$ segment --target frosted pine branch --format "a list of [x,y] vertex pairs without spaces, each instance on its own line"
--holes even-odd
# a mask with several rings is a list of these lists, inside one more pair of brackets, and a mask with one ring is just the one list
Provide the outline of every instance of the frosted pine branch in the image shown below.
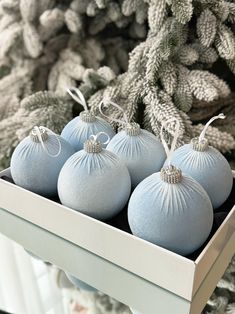
[[13,49],[22,34],[22,26],[17,23],[12,23],[14,24],[10,24],[9,27],[8,27],[2,31],[1,35],[0,50],[0,58],[2,58],[6,56],[11,49]]
[[179,50],[177,53],[177,58],[179,62],[185,65],[191,65],[195,63],[199,58],[199,55],[197,51],[190,45],[183,45]]
[[229,304],[226,309],[226,314],[235,314],[235,303],[231,303],[233,304]]
[[220,1],[216,1],[216,2],[211,4],[211,8],[214,13],[221,22],[225,22],[226,21],[228,17],[230,12],[230,8],[227,1],[221,0]]
[[136,22],[139,24],[144,24],[147,19],[148,6],[147,5],[145,2],[141,1],[135,13]]
[[199,43],[196,43],[191,46],[198,52],[199,56],[199,57],[198,61],[207,64],[212,64],[218,60],[218,55],[216,51],[213,47],[205,47]]
[[174,100],[176,107],[185,112],[188,112],[191,108],[193,102],[193,98],[190,86],[187,77],[181,77],[178,83],[177,89],[175,91],[174,96]]
[[232,23],[233,25],[235,22],[235,3],[227,3],[227,4],[229,8],[229,10],[228,21]]
[[205,9],[201,14],[197,21],[197,33],[200,41],[203,46],[208,47],[213,43],[216,34],[217,28],[217,20],[213,13],[208,9]]
[[[185,130],[184,125],[180,116],[172,101],[167,97],[167,99],[163,99],[163,94],[159,96],[156,91],[153,87],[149,87],[149,90],[147,95],[146,95],[144,99],[144,103],[147,105],[151,105],[152,107],[152,113],[150,117],[151,125],[154,130],[154,123],[156,122],[161,124],[161,123],[170,119],[174,117],[178,119],[180,123],[180,137],[184,135]],[[174,133],[174,126],[169,124],[167,130],[172,136]]]
[[172,0],[172,3],[171,8],[173,13],[177,20],[183,24],[189,22],[192,16],[193,11],[193,7],[192,0]]
[[215,44],[219,54],[222,58],[229,60],[235,58],[235,38],[233,33],[228,27],[224,25],[220,25],[215,41]]
[[11,11],[15,12],[18,11],[19,7],[19,0],[1,0],[1,1],[0,5],[2,10],[6,12],[3,13],[13,12]]
[[68,28],[71,33],[77,33],[82,30],[83,25],[81,16],[72,10],[68,9],[65,13],[64,18],[65,16],[65,22]]
[[164,0],[151,0],[150,3],[148,11],[148,20],[149,26],[152,32],[155,33],[159,30],[163,23],[165,18],[166,18],[166,1]]
[[[74,11],[81,14],[85,14],[90,1],[91,0],[82,0],[84,1],[76,0],[72,0],[72,2],[70,4],[70,8]],[[94,3],[93,1],[92,3]]]
[[217,88],[210,82],[208,82],[208,78],[207,75],[205,75],[204,71],[197,70],[193,70],[189,75],[189,83],[191,90],[191,91],[195,97],[199,100],[204,100],[209,102],[219,97],[219,94]]
[[204,75],[205,79],[213,85],[218,91],[220,97],[227,97],[230,93],[231,92],[230,88],[227,83],[223,80],[218,78],[215,74],[211,73],[208,71],[204,71]]
[[62,28],[64,24],[64,12],[61,10],[56,8],[56,9],[51,10],[47,10],[39,17],[40,23],[42,25],[40,25],[38,30],[41,38],[44,41],[48,40],[50,38],[58,32],[58,30]]
[[[61,95],[65,95],[65,86],[70,85],[79,86],[86,96],[92,106],[96,106],[101,95],[108,96],[124,106],[134,119],[141,118],[140,113],[145,104],[145,122],[156,134],[165,116],[169,117],[176,116],[180,119],[183,133],[180,143],[187,141],[191,135],[191,127],[188,118],[196,110],[196,115],[210,117],[218,107],[218,103],[211,105],[212,100],[228,96],[230,89],[226,83],[218,77],[206,70],[220,58],[225,58],[231,70],[234,71],[233,58],[234,41],[233,26],[234,7],[232,2],[224,0],[201,0],[196,3],[191,0],[138,0],[124,1],[102,0],[78,0],[66,1],[61,5],[52,0],[45,0],[35,3],[35,0],[25,1],[5,0],[1,2],[0,23],[1,42],[0,47],[0,58],[9,60],[6,64],[0,62],[0,86],[8,85],[9,93],[15,92],[19,100],[25,95],[46,88]],[[20,72],[25,68],[27,75],[14,84],[15,68]],[[206,102],[203,108],[191,108],[196,98]],[[10,98],[2,97],[2,108],[7,105],[7,99],[14,105],[15,101]],[[113,112],[114,117],[119,113]]]
[[98,14],[99,10],[97,5],[95,1],[89,1],[88,5],[87,3],[86,13],[88,16],[93,17],[97,14]]
[[25,22],[33,22],[36,17],[37,13],[37,9],[38,9],[37,5],[38,1],[36,0],[20,0],[20,12],[22,17]]
[[227,59],[227,63],[232,72],[235,74],[235,57],[234,59],[228,60]]
[[159,71],[160,74],[159,75],[161,82],[165,90],[168,94],[173,95],[175,89],[177,84],[177,74],[176,69],[173,63],[171,62],[166,62],[164,63],[163,63]]
[[96,4],[99,9],[103,9],[107,6],[106,5],[107,0],[95,0]]
[[36,29],[33,24],[25,23],[24,25],[23,32],[23,36],[25,47],[26,48],[29,55],[33,58],[37,58],[42,53],[43,45],[40,39],[40,37]]
[[[39,17],[39,20],[42,26],[47,27],[45,28],[53,27],[53,23],[56,23],[62,26],[64,21],[64,12],[61,10],[57,8],[50,10],[43,11],[45,12]],[[60,27],[56,27],[57,29]],[[59,23],[58,21],[59,19]]]
[[122,3],[122,12],[125,16],[129,16],[133,14],[136,10],[138,5],[139,0],[124,0]]
[[115,22],[121,19],[122,14],[120,5],[119,4],[112,1],[108,3],[107,8],[107,14],[109,18],[112,22]]

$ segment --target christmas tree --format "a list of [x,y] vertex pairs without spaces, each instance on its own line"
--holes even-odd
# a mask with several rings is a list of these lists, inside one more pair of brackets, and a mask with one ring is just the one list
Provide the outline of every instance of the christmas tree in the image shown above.
[[[0,4],[0,93],[1,97],[0,114],[0,163],[2,168],[8,164],[11,153],[21,137],[26,135],[34,124],[42,123],[59,132],[63,126],[72,116],[71,102],[65,95],[67,86],[79,86],[94,111],[103,97],[108,97],[125,108],[131,119],[140,121],[146,129],[153,131],[158,137],[161,122],[173,116],[179,119],[181,126],[180,144],[199,134],[203,126],[203,122],[222,109],[228,116],[227,121],[218,121],[216,127],[211,127],[208,132],[210,143],[223,152],[228,152],[235,148],[234,133],[235,110],[233,104],[235,97],[230,89],[234,85],[235,61],[235,5],[232,1],[210,0],[122,0],[118,1],[108,0],[63,1],[45,0],[2,0]],[[108,109],[110,116],[118,117],[120,113]],[[167,131],[170,137],[174,131],[170,124]],[[58,109],[63,111],[58,116]],[[50,92],[40,92],[46,90]]]

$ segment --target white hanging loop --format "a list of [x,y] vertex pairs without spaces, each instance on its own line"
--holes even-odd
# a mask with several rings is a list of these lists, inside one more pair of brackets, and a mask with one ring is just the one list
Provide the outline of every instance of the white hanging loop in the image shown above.
[[[102,115],[112,122],[116,122],[122,124],[129,124],[130,122],[125,110],[120,106],[114,102],[109,99],[105,98],[99,104],[99,110]],[[123,116],[123,120],[110,117],[104,114],[104,113],[102,109],[102,105],[107,106],[107,105],[111,105],[116,108],[120,111],[122,112]]]
[[[36,126],[33,128],[42,146],[44,150],[48,155],[49,156],[54,158],[59,156],[61,152],[61,143],[57,135],[49,129],[43,126]],[[45,145],[43,140],[42,137],[40,130],[42,130],[42,129],[46,130],[49,133],[55,136],[56,139],[59,145],[59,149],[57,153],[56,154],[52,154],[50,153]]]
[[101,144],[105,145],[109,143],[110,141],[110,137],[107,133],[103,132],[100,132],[95,135],[92,134],[90,137],[91,138],[96,142],[98,141],[98,139],[101,135],[105,135],[107,137],[107,141],[106,141],[102,143],[101,141]]
[[208,128],[213,121],[217,119],[224,119],[227,117],[222,113],[221,113],[218,115],[213,117],[207,122],[202,131],[199,137],[199,143],[204,141],[206,132]]
[[[176,147],[177,141],[180,134],[180,123],[178,119],[174,118],[172,118],[162,123],[160,134],[161,140],[163,145],[166,152],[167,158],[167,164],[170,165],[172,155]],[[175,122],[175,131],[171,146],[170,150],[165,140],[163,131],[165,127],[166,129],[167,124],[171,123],[174,122]]]
[[69,87],[71,88],[67,88],[66,90],[71,97],[78,103],[83,106],[83,107],[85,111],[89,111],[89,109],[87,105],[86,101],[82,93],[79,89],[74,87]]

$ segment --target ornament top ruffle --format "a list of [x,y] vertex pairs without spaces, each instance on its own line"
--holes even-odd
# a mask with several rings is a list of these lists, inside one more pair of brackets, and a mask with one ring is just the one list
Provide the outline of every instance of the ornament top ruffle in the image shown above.
[[[107,150],[108,150],[116,154],[126,165],[129,171],[131,178],[132,188],[134,188],[144,179],[148,176],[155,172],[159,171],[163,164],[166,158],[166,156],[163,145],[161,143],[156,137],[156,136],[146,130],[140,128],[140,125],[136,123],[131,123],[124,110],[120,106],[109,100],[105,104],[111,105],[120,110],[123,114],[123,120],[114,119],[110,118],[112,120],[118,122],[124,126],[123,130],[117,133],[111,140],[107,146]],[[100,110],[103,115],[102,107],[103,101],[100,104]]]
[[183,172],[184,172],[191,176],[201,184],[207,192],[212,202],[213,208],[216,209],[224,203],[228,197],[232,189],[233,179],[232,171],[228,162],[222,154],[216,149],[209,145],[208,141],[205,137],[206,131],[211,122],[218,118],[224,118],[224,114],[221,114],[209,120],[199,138],[192,139],[190,144],[184,145],[176,150],[175,151],[172,156],[172,163],[176,166],[181,168]]
[[66,161],[75,151],[71,145],[65,140],[48,129],[44,127],[34,127],[29,136],[20,142],[13,153],[10,164],[12,177],[16,184],[28,190],[44,196],[53,197],[57,195],[57,182],[60,170]]
[[[62,131],[61,136],[65,139],[74,147],[76,151],[82,150],[84,142],[93,134],[97,134],[100,132],[105,132],[111,138],[116,134],[110,124],[103,119],[95,115],[89,110],[83,95],[77,88],[71,88],[66,90],[73,99],[83,106],[85,110],[81,112],[79,116],[73,119],[66,125]],[[103,144],[103,147],[106,147],[106,144]],[[100,140],[103,141],[102,135]]]

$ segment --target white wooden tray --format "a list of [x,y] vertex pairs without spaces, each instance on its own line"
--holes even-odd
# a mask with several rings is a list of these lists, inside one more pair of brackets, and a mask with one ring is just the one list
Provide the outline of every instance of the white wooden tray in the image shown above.
[[[213,291],[218,281],[223,274],[235,251],[235,205],[231,210],[222,224],[195,260],[178,255],[134,236],[108,224],[94,219],[70,209],[58,203],[35,194],[4,180],[0,179],[0,232],[17,242],[40,257],[71,273],[87,283],[145,314],[199,314]],[[10,177],[10,168],[0,173],[0,177]]]

